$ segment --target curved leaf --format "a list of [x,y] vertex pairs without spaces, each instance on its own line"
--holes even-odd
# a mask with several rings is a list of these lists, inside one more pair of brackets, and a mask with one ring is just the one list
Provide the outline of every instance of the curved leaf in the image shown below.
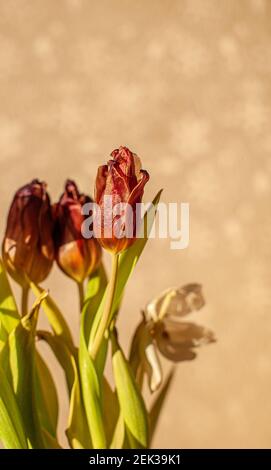
[[43,441],[44,439],[46,449],[60,449],[62,448],[55,437],[52,436],[46,429],[42,428],[43,437]]
[[35,392],[36,400],[38,404],[38,414],[41,426],[46,434],[50,434],[51,438],[56,438],[58,418],[58,401],[56,389],[55,384],[52,377],[50,372],[45,362],[40,354],[36,351],[36,363],[34,379]]
[[24,317],[12,331],[9,335],[0,354],[0,365],[5,374],[5,377],[16,398],[17,405],[20,410],[22,423],[29,447],[38,446],[42,446],[42,437],[35,405],[34,381],[35,359],[35,341],[34,341],[37,318],[40,304],[46,294],[45,292],[36,302],[29,314]]
[[[91,328],[100,304],[103,298],[104,293],[107,285],[107,278],[105,270],[103,264],[101,264],[94,274],[90,277],[87,288],[84,304],[82,311],[82,326],[83,324],[85,342],[88,348],[90,352],[90,334]],[[97,356],[95,360],[95,366],[98,374],[99,380],[101,382],[107,356],[108,346],[108,338],[105,338],[101,345]]]
[[[42,330],[38,330],[37,335],[38,339],[43,340],[49,345],[55,355],[56,358],[63,369],[65,376],[68,390],[70,395],[73,386],[74,380],[74,372],[72,358],[73,356],[75,359],[75,354],[72,354],[70,350],[67,346],[63,339],[59,336],[57,336],[47,331]],[[77,351],[75,349],[74,353]]]
[[3,443],[6,448],[11,449],[28,449],[27,441],[23,426],[22,419],[16,400],[14,393],[10,384],[2,367],[0,365],[0,381],[1,385],[0,390],[0,439]]
[[[43,303],[42,307],[55,334],[57,336],[61,337],[72,352],[74,351],[74,345],[71,333],[68,325],[64,317],[56,304],[52,298],[48,294]],[[33,283],[30,283],[31,289],[37,298],[45,291],[41,287]]]
[[3,348],[8,338],[8,333],[1,322],[0,320],[0,353]]
[[119,416],[115,427],[110,446],[110,449],[122,449],[125,439],[125,423],[123,417],[121,413],[119,413]]
[[[82,310],[81,318],[79,352],[79,363],[80,379],[83,398],[87,419],[93,445],[94,448],[106,448],[106,441],[105,432],[103,424],[101,388],[100,387],[99,377],[93,361],[88,350],[87,340],[89,321],[89,312],[87,308]],[[93,300],[99,295],[101,283],[97,277],[93,279],[93,286],[96,287],[93,291]]]
[[11,382],[12,387],[15,393],[17,403],[21,413],[24,428],[30,447],[43,448],[43,438],[37,409],[38,405],[35,390],[35,372],[36,364],[35,335],[38,314],[40,305],[47,293],[43,293],[35,303],[30,313],[23,317],[17,326],[10,334],[8,340],[9,363]]
[[89,336],[93,321],[98,310],[101,302],[102,301],[107,284],[107,277],[105,269],[102,263],[97,270],[93,274],[89,279],[87,286],[84,303],[82,311],[82,314],[84,314],[84,333],[87,346],[89,343]]
[[112,336],[113,358],[112,358],[114,378],[121,411],[127,428],[130,432],[132,436],[138,443],[137,447],[142,447],[146,448],[148,444],[148,421],[147,414],[144,402],[134,378],[130,366],[123,353],[116,339]]
[[150,441],[152,439],[158,423],[159,417],[169,390],[174,374],[174,367],[168,375],[161,389],[157,395],[153,403],[149,413],[150,437]]
[[15,300],[10,286],[9,281],[4,268],[2,260],[0,258],[0,319],[1,323],[7,332],[10,333],[16,326],[20,320],[20,315],[19,315]]
[[65,374],[66,381],[70,399],[70,404],[68,424],[66,433],[70,446],[75,449],[80,448],[92,448],[91,440],[88,429],[88,425],[84,408],[78,373],[77,363],[75,355],[73,355],[61,337],[56,336],[49,332],[39,330],[37,333],[38,338],[47,342],[47,343],[51,348],[55,355]]
[[71,392],[70,401],[70,407],[68,423],[68,427],[66,431],[67,436],[71,447],[75,449],[91,449],[92,445],[91,438],[89,433],[87,420],[84,407],[82,403],[82,397],[79,380],[77,366],[75,360],[71,355],[71,361],[74,374],[74,379]]
[[84,315],[82,315],[82,319],[79,352],[79,361],[80,375],[83,399],[89,428],[94,448],[106,448],[106,440],[103,422],[101,402],[101,393],[99,379],[93,362],[88,351],[84,336]]
[[103,377],[102,397],[103,407],[103,417],[106,436],[108,443],[114,441],[113,435],[116,434],[116,438],[120,443],[120,428],[118,432],[116,429],[119,416],[119,405],[116,393],[111,388],[106,378]]

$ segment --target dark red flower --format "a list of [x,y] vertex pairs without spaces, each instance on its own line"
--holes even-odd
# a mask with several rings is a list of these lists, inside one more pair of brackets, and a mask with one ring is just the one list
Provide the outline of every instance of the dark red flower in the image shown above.
[[[95,199],[100,209],[95,218],[95,230],[100,243],[104,248],[114,253],[118,253],[126,249],[134,242],[136,234],[136,204],[141,202],[145,185],[149,179],[149,175],[147,171],[141,169],[141,163],[138,156],[125,147],[121,147],[111,152],[112,159],[108,161],[108,165],[99,166],[96,180]],[[119,212],[119,210],[122,204],[122,208]]]
[[22,285],[26,286],[28,283],[28,279],[36,283],[42,282],[48,275],[51,269],[54,258],[54,248],[52,235],[53,227],[52,213],[49,196],[46,190],[46,184],[36,179],[18,190],[15,195],[9,211],[6,230],[2,248],[3,261],[8,271],[13,278]]
[[56,261],[63,272],[77,282],[80,283],[93,272],[99,265],[101,258],[101,248],[95,238],[84,238],[81,232],[82,225],[86,217],[82,213],[82,206],[87,203],[91,202],[91,198],[79,192],[75,182],[69,180],[66,182],[65,191],[59,201],[54,207],[55,229],[54,234],[56,257]]

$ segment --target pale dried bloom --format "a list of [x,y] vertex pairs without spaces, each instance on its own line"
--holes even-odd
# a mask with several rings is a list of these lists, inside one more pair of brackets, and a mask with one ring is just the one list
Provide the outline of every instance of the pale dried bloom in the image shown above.
[[137,375],[147,374],[150,389],[152,392],[158,389],[162,381],[162,369],[158,355],[158,351],[165,357],[174,362],[178,362],[195,359],[196,355],[196,349],[201,345],[210,343],[216,341],[212,331],[204,327],[191,322],[182,321],[182,318],[192,312],[201,309],[205,303],[202,293],[202,287],[198,284],[189,284],[177,289],[172,288],[168,289],[155,299],[148,303],[143,313],[143,319],[135,334],[131,354],[132,365]]

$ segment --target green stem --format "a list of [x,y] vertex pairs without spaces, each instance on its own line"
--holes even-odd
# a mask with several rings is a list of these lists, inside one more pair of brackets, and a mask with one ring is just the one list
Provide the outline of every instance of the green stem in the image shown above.
[[93,343],[91,350],[91,354],[93,359],[97,358],[96,357],[109,324],[111,316],[111,312],[114,299],[115,292],[117,279],[118,267],[118,254],[114,254],[112,258],[112,267],[111,276],[108,284],[107,291],[107,295],[103,315],[99,324]]
[[82,312],[83,307],[84,303],[84,286],[83,282],[81,283],[76,284],[78,285],[79,301],[80,312]]
[[26,315],[28,312],[28,302],[29,290],[29,286],[25,286],[27,287],[22,287],[21,305],[21,313],[22,317]]

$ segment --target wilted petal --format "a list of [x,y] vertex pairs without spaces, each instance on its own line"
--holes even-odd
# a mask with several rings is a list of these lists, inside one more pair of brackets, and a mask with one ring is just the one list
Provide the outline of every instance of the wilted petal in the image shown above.
[[134,153],[133,152],[134,166],[135,175],[137,179],[138,181],[141,177],[142,165],[140,157],[139,157]]
[[154,336],[158,347],[161,353],[167,358],[175,362],[194,359],[196,355],[195,349],[201,345],[210,343],[216,341],[212,331],[197,324],[185,322],[176,322],[167,320],[163,322],[157,322],[154,328]]
[[115,149],[111,154],[115,163],[119,166],[123,174],[126,179],[129,186],[130,186],[130,191],[135,186],[137,182],[137,178],[136,171],[138,171],[138,159],[137,155],[132,152],[126,147],[121,146],[119,149]]
[[127,202],[129,198],[130,189],[128,179],[122,171],[120,167],[117,162],[112,161],[110,167],[110,176],[112,179],[112,187],[106,185],[106,193],[112,196],[112,201],[113,205],[114,205],[120,202]]
[[141,170],[140,173],[140,178],[137,185],[133,190],[130,195],[128,201],[128,203],[132,206],[137,203],[141,202],[143,194],[144,188],[149,179],[149,175],[147,171],[145,170]]
[[18,282],[22,285],[27,285],[29,279],[35,282],[40,283],[46,278],[50,271],[54,260],[54,248],[52,236],[53,224],[51,206],[45,183],[35,179],[30,183],[19,189],[15,195],[9,211],[6,230],[2,248],[3,261],[10,275]]
[[100,201],[104,193],[104,192],[106,185],[106,178],[108,173],[108,169],[107,165],[103,165],[99,167],[97,172],[95,188],[95,194],[94,194],[96,202],[99,204]]
[[80,194],[75,182],[68,180],[65,186],[65,190],[59,201],[54,208],[55,227],[54,232],[55,254],[58,265],[63,272],[77,282],[82,283],[98,266],[101,259],[101,250],[100,246],[94,237],[88,238],[83,237],[81,229],[86,217],[82,213],[82,206],[86,203],[91,202],[91,198],[84,194]]
[[138,326],[134,335],[131,347],[130,358],[130,364],[136,377],[137,373],[142,371],[147,375],[149,388],[151,392],[155,392],[159,387],[162,382],[162,368],[154,341],[150,331],[153,325],[146,323],[144,319]]
[[155,345],[151,341],[147,346],[145,350],[145,355],[146,361],[145,366],[145,370],[147,374],[149,387],[151,392],[157,391],[163,380],[163,376],[161,364]]
[[200,284],[192,283],[194,284],[188,284],[180,288],[169,288],[147,305],[145,312],[147,318],[158,319],[162,320],[165,317],[174,316],[183,316],[188,314],[203,307],[205,303],[202,292],[202,288]]

